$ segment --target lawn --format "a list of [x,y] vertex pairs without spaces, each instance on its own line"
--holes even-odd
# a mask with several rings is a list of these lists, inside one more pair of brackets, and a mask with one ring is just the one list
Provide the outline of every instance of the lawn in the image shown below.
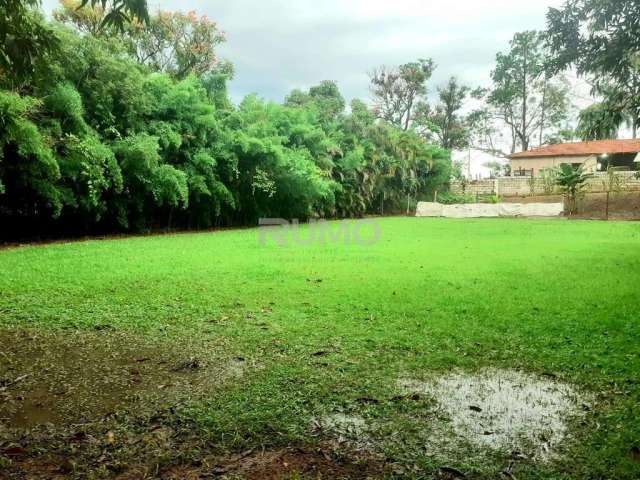
[[[377,220],[382,235],[375,245],[335,242],[282,246],[273,241],[263,244],[257,229],[63,243],[0,250],[0,386],[0,477],[27,475],[44,478],[81,476],[131,478],[194,478],[203,473],[252,478],[339,478],[463,478],[631,479],[640,477],[640,224],[548,220],[456,220],[391,218]],[[408,394],[401,389],[401,380],[426,381],[448,375],[509,370],[570,387],[579,399],[575,415],[566,416],[566,434],[549,455],[540,458],[505,448],[483,447],[455,433],[453,419],[429,392]]]

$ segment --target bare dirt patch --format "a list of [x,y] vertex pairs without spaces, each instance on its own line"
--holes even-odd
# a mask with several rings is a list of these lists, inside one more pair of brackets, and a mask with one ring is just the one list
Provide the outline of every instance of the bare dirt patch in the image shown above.
[[251,480],[270,480],[295,478],[316,479],[367,479],[382,478],[384,471],[384,463],[378,458],[361,452],[348,454],[342,449],[337,449],[328,445],[315,448],[289,448],[276,450],[252,452],[237,459],[232,458],[223,460],[220,465],[213,471],[224,475],[228,478],[241,478]]
[[[640,220],[640,191],[624,191],[617,193],[611,193],[609,201],[609,220]],[[596,219],[594,220],[606,219],[606,193],[587,193],[578,202],[576,214],[571,218],[580,219]],[[506,197],[502,198],[505,203],[561,203],[565,200],[562,195],[545,195],[543,196]]]
[[[161,478],[167,480],[195,480],[217,478],[224,480],[280,480],[303,479],[339,479],[364,480],[384,478],[386,466],[383,460],[377,457],[365,455],[361,452],[351,453],[339,448],[328,445],[315,447],[293,447],[258,451],[252,450],[240,454],[223,457],[209,456],[196,462],[165,466],[151,462],[144,464],[133,462],[117,470],[113,467],[101,470],[101,476],[121,480],[133,480]],[[31,480],[59,480],[78,477],[73,462],[61,457],[44,457],[35,459],[23,459],[14,465],[16,474],[7,478],[27,478]],[[100,470],[93,470],[95,475]]]
[[339,412],[315,418],[311,427],[314,433],[324,438],[330,438],[335,441],[352,449],[365,452],[373,452],[377,450],[377,445],[370,435],[374,426],[369,424],[365,418],[359,415]]
[[31,330],[0,330],[0,344],[4,346],[0,361],[0,424],[9,429],[27,429],[47,424],[62,426],[95,422],[106,416],[127,410],[151,407],[156,409],[180,399],[189,399],[222,385],[227,379],[241,375],[242,364],[226,357],[222,340],[212,339],[208,342],[196,343],[178,340],[172,341],[150,340],[128,333],[106,331],[94,332],[46,332]]
[[[265,450],[252,450],[239,454],[222,457],[209,457],[195,464],[182,464],[164,467],[145,464],[134,464],[126,466],[120,473],[105,471],[106,476],[119,480],[134,480],[160,478],[167,480],[195,480],[217,478],[224,480],[280,480],[303,479],[338,479],[363,480],[383,478],[386,466],[381,458],[359,452],[349,452],[340,447],[327,444],[314,447],[294,447]],[[73,465],[63,458],[52,458],[27,459],[20,463],[21,476],[14,477],[44,480],[63,479],[73,475]]]
[[[383,478],[384,460],[363,449],[354,449],[342,439],[310,446],[250,450],[243,453],[226,454],[188,413],[191,405],[242,379],[247,371],[259,368],[250,359],[230,354],[222,339],[151,339],[109,329],[88,332],[64,331],[17,330],[0,330],[0,343],[6,347],[0,357],[0,478],[16,479],[114,478],[123,480],[156,479],[293,479],[358,479]],[[345,416],[333,416],[326,427],[334,433],[357,434],[365,421]]]
[[400,381],[399,386],[404,392],[428,395],[437,401],[440,409],[451,422],[452,429],[461,440],[477,447],[523,453],[528,457],[540,459],[548,458],[563,443],[568,431],[568,420],[582,413],[579,394],[570,386],[551,379],[529,375],[518,371],[489,369],[473,374],[458,372],[426,381],[406,379]]
[[89,472],[100,478],[116,478],[139,463],[141,474],[130,478],[159,478],[158,473],[164,465],[197,458],[213,451],[186,411],[200,400],[223,391],[225,387],[241,381],[246,371],[256,367],[253,361],[230,354],[224,340],[218,337],[155,339],[109,329],[87,332],[4,329],[0,331],[0,433],[0,477],[22,479],[85,478]]

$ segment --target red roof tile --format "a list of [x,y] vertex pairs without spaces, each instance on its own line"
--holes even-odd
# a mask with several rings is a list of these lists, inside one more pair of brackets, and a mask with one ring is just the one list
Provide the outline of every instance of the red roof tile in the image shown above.
[[521,159],[537,157],[576,156],[627,153],[635,153],[640,152],[640,140],[606,140],[549,145],[528,151],[514,154],[509,157],[511,159]]

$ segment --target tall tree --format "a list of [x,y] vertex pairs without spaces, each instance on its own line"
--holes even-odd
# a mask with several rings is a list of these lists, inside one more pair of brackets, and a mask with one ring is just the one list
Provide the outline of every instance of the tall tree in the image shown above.
[[80,9],[81,0],[60,0],[60,6],[52,12],[54,19],[62,23],[74,26],[78,30],[83,33],[95,36],[102,34],[110,33],[107,29],[103,28],[103,23],[106,13],[104,9],[101,5],[89,6]]
[[[204,16],[198,16],[193,10],[187,13],[177,12],[159,11],[144,22],[137,20],[128,22],[121,33],[132,56],[138,63],[146,65],[156,70],[168,73],[179,79],[183,79],[192,73],[199,76],[209,73],[217,73],[224,72],[228,77],[234,72],[228,62],[220,61],[217,55],[216,48],[225,41],[224,33],[219,30],[216,23]],[[99,2],[93,7],[80,8],[81,0],[61,0],[61,7],[54,12],[54,18],[64,23],[71,24],[80,31],[94,36],[114,34],[115,25],[106,30],[103,26],[109,14]]]
[[573,66],[580,75],[589,76],[592,82],[594,93],[603,96],[608,110],[630,116],[634,139],[637,137],[640,126],[640,23],[638,13],[640,3],[636,0],[570,0],[562,8],[551,8],[548,13],[548,23],[547,40],[553,55],[550,65],[556,72]]
[[396,68],[382,67],[377,68],[370,74],[371,90],[375,105],[375,112],[377,116],[407,131],[413,119],[414,107],[427,96],[427,82],[431,77],[435,68],[435,63],[430,59],[420,59],[417,61],[404,64]]
[[325,124],[335,121],[339,115],[343,113],[346,106],[344,98],[339,90],[337,83],[333,81],[325,80],[318,85],[310,88],[309,93],[310,98],[315,102],[318,107],[320,114],[320,120]]
[[[496,67],[492,73],[493,87],[487,90],[476,90],[476,97],[486,101],[485,111],[475,112],[473,119],[485,135],[492,130],[487,127],[487,122],[498,122],[492,132],[499,131],[504,127],[510,133],[507,142],[509,153],[514,153],[519,149],[526,152],[535,142],[539,145],[546,143],[548,135],[554,136],[566,118],[570,104],[568,98],[568,88],[566,84],[550,76],[545,69],[546,52],[543,36],[534,30],[516,34],[511,42],[509,53],[498,53]],[[495,148],[498,142],[485,142],[484,149],[501,150]],[[494,144],[488,148],[487,143]]]
[[345,111],[346,103],[335,81],[325,80],[316,85],[311,87],[308,92],[297,89],[293,90],[285,99],[285,105],[294,107],[313,108],[317,110],[318,118],[327,130],[331,128],[339,117]]
[[433,109],[425,102],[420,102],[416,108],[415,122],[423,133],[428,139],[435,139],[444,148],[450,150],[463,149],[468,146],[470,133],[467,121],[460,113],[469,94],[470,88],[459,83],[457,78],[451,77],[446,85],[438,88],[439,102]]
[[29,77],[43,57],[52,52],[58,47],[59,41],[52,29],[44,22],[42,16],[36,9],[40,4],[39,0],[0,0],[0,81],[10,87],[14,87]]
[[610,139],[618,138],[618,131],[625,119],[621,112],[603,102],[596,103],[582,110],[579,115],[579,122],[576,131],[577,136],[584,141]]
[[218,29],[217,25],[205,15],[199,16],[193,11],[186,13],[160,11],[150,19],[148,26],[136,21],[128,25],[126,35],[131,52],[138,62],[148,65],[157,70],[169,73],[180,80],[191,74],[202,75],[221,67],[226,68],[225,63],[219,60],[215,49],[226,40],[224,33]]
[[103,26],[113,26],[121,30],[128,24],[136,20],[147,24],[149,19],[147,0],[82,0],[80,6],[85,8],[88,4],[92,7],[100,6],[102,10],[105,14],[102,23]]
[[[38,65],[45,62],[46,56],[54,52],[59,46],[59,40],[53,30],[43,20],[38,8],[41,4],[41,0],[0,0],[0,81],[13,87],[26,80],[33,72]],[[104,27],[112,27],[123,29],[126,23],[135,20],[146,23],[148,19],[148,10],[146,0],[83,0],[78,3],[76,8],[82,8],[89,4],[93,7],[99,7],[101,14],[101,20],[98,29]]]

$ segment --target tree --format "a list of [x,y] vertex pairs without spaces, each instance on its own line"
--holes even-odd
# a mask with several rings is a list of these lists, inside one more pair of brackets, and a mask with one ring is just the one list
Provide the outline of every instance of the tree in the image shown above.
[[345,110],[346,103],[335,81],[325,80],[319,84],[310,88],[307,93],[298,89],[292,91],[285,99],[285,104],[289,106],[308,108],[312,107],[316,109],[320,120],[325,127],[329,128]]
[[605,219],[609,220],[610,201],[611,195],[621,193],[623,186],[623,178],[617,173],[623,169],[608,164],[606,172],[606,177],[602,179],[602,183],[603,189],[606,194],[605,205]]
[[374,110],[377,116],[407,131],[413,119],[413,109],[420,100],[424,99],[427,93],[427,83],[436,67],[432,59],[419,59],[418,61],[404,64],[396,68],[380,67],[376,69],[370,74],[371,90],[375,105]]
[[340,92],[336,82],[325,80],[318,85],[310,88],[309,93],[310,99],[318,106],[321,122],[325,124],[335,121],[339,115],[343,113],[346,105],[344,98]]
[[[36,10],[40,5],[40,0],[0,0],[0,81],[14,87],[31,75],[36,67],[44,62],[47,56],[53,53],[59,45],[59,41],[53,30],[43,20],[42,15]],[[92,8],[99,5],[101,20],[99,27],[113,27],[122,30],[126,23],[136,20],[143,23],[148,22],[148,10],[146,0],[83,0],[76,8],[81,8],[90,4]]]
[[564,83],[551,77],[545,69],[546,52],[542,35],[534,30],[515,34],[508,53],[498,53],[496,67],[492,73],[493,87],[488,90],[476,90],[475,96],[486,101],[485,107],[473,115],[472,119],[483,140],[482,149],[506,156],[505,152],[497,146],[500,142],[495,140],[487,141],[486,136],[493,136],[504,128],[508,131],[508,153],[513,154],[519,149],[526,152],[535,143],[542,145],[557,133],[566,117],[569,109],[568,88]]
[[42,105],[38,99],[6,91],[0,91],[0,211],[7,217],[22,218],[40,218],[49,216],[58,217],[62,208],[61,192],[56,183],[60,178],[60,169],[52,150],[46,139],[34,121]]
[[[193,10],[187,13],[160,11],[145,21],[137,20],[129,21],[123,25],[120,32],[132,56],[138,63],[146,65],[156,70],[168,73],[181,80],[190,74],[201,75],[209,73],[223,73],[228,77],[232,76],[233,70],[230,64],[219,60],[215,49],[225,41],[225,37],[216,24],[204,16],[198,16]],[[80,0],[62,0],[61,7],[54,12],[54,18],[61,22],[72,25],[80,31],[94,36],[113,35],[118,26],[104,27],[104,23],[109,14],[98,1],[93,7],[80,8]]]
[[232,186],[238,197],[237,206],[239,215],[243,222],[256,222],[259,217],[280,218],[297,218],[302,219],[332,211],[335,205],[334,191],[337,187],[323,167],[329,167],[318,154],[326,150],[326,136],[319,125],[314,111],[264,102],[253,94],[243,100],[237,111],[227,117],[224,124],[233,128],[226,140],[224,148],[233,159],[238,173]]
[[638,133],[640,126],[640,62],[637,67],[630,68],[628,75],[626,85],[622,80],[619,84],[613,82],[608,85],[601,84],[596,84],[596,92],[604,97],[604,104],[609,112],[609,117],[621,119],[621,123],[626,123],[631,127],[633,139],[638,138]]
[[61,0],[59,8],[55,9],[53,12],[54,19],[62,23],[72,25],[81,32],[95,36],[108,32],[108,29],[105,29],[103,24],[106,13],[104,9],[101,5],[97,5],[90,7],[81,8],[81,0]]
[[468,147],[470,133],[467,121],[459,114],[470,91],[469,87],[460,84],[456,77],[451,77],[445,86],[438,88],[439,104],[432,110],[426,102],[420,102],[416,108],[415,122],[423,132],[427,139],[435,138],[442,147],[449,150],[460,150]]
[[58,46],[58,39],[51,28],[44,21],[41,14],[37,10],[40,0],[0,0],[0,82],[13,88],[28,78],[46,55],[53,53]]
[[640,24],[638,20],[638,2],[634,0],[571,0],[561,8],[551,8],[547,16],[548,22],[547,39],[552,55],[549,66],[555,71],[560,71],[574,66],[580,75],[589,76],[593,83],[593,93],[604,96],[607,109],[613,113],[630,115],[634,139],[640,126]]
[[351,113],[343,116],[340,120],[339,130],[342,134],[340,144],[343,154],[336,159],[333,171],[333,177],[340,186],[336,191],[336,212],[339,217],[363,217],[375,196],[374,189],[379,171],[378,156],[374,155],[374,146],[368,137],[375,124],[375,117],[364,102],[356,99],[351,102]]
[[556,182],[567,199],[568,207],[568,212],[570,215],[575,213],[577,208],[577,199],[583,194],[587,181],[593,176],[584,172],[582,165],[576,168],[569,164],[562,163],[559,168]]
[[179,79],[186,78],[189,74],[201,75],[214,71],[219,68],[228,69],[227,63],[219,61],[216,51],[216,47],[225,41],[225,36],[218,28],[216,24],[205,16],[199,16],[193,11],[186,13],[160,11],[150,19],[147,25],[140,22],[134,22],[129,24],[126,31],[126,37],[131,53],[138,62],[149,66],[157,70],[168,73]]
[[592,105],[582,110],[579,114],[579,122],[575,133],[584,141],[610,139],[617,139],[620,126],[624,123],[624,116],[620,111],[603,102]]
[[147,24],[149,19],[148,11],[147,0],[82,0],[79,8],[89,5],[93,8],[99,5],[104,13],[102,22],[102,26],[112,26],[122,31],[126,25],[136,20]]

